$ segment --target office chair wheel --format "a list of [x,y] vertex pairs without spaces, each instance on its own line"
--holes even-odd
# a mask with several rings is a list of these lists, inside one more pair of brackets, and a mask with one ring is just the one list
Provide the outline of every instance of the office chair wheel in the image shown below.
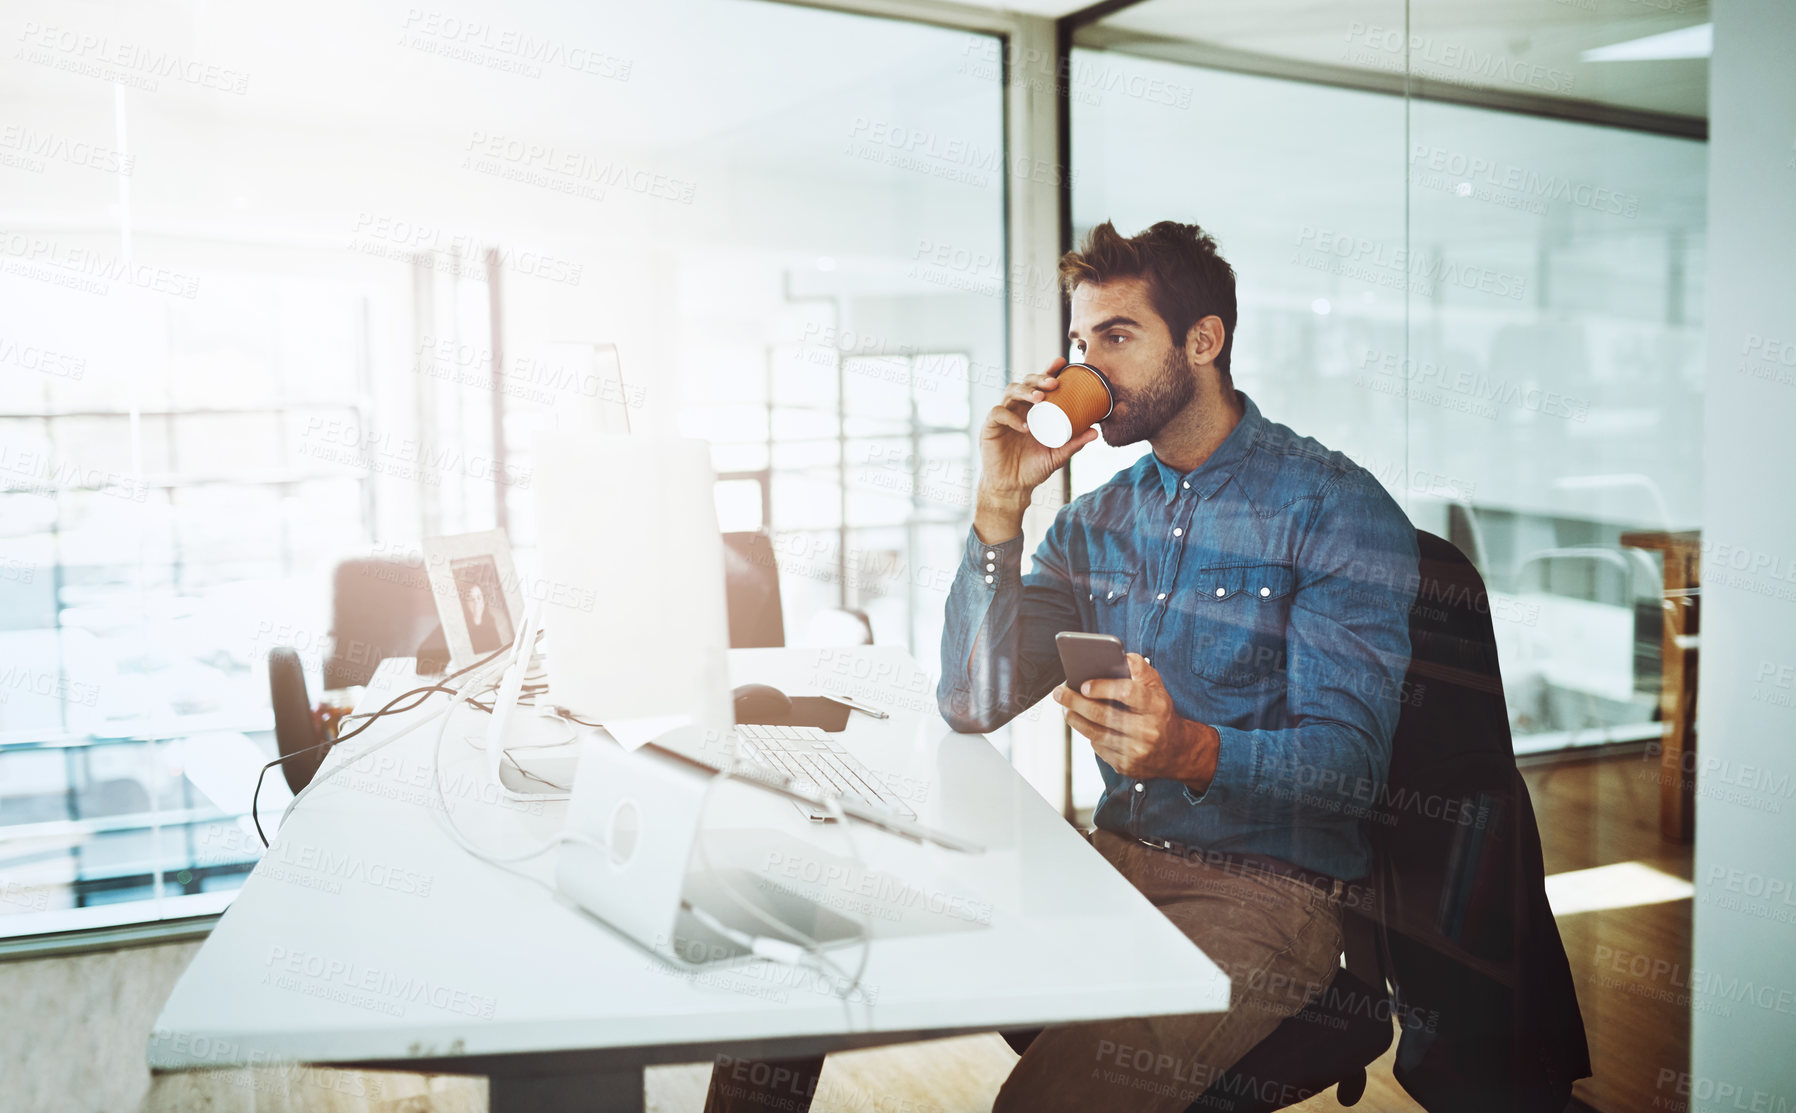
[[1336,1092],[1337,1102],[1344,1107],[1350,1107],[1358,1103],[1366,1091],[1368,1080],[1363,1068],[1337,1083]]

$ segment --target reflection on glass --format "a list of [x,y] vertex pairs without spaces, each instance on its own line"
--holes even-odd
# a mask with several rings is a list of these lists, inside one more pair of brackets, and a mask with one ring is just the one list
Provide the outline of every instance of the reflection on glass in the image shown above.
[[[882,639],[931,657],[946,587],[933,574],[968,519],[965,501],[918,488],[915,474],[970,455],[969,415],[989,405],[1005,378],[1005,286],[955,267],[1005,258],[1001,75],[967,72],[965,57],[992,37],[777,4],[684,0],[537,11],[527,22],[539,42],[607,42],[630,54],[630,80],[551,70],[538,79],[418,49],[412,39],[326,14],[274,36],[254,18],[182,24],[254,84],[221,115],[215,90],[160,96],[41,65],[20,72],[20,103],[55,105],[57,144],[107,144],[128,134],[144,187],[121,193],[118,175],[70,164],[8,175],[8,208],[30,224],[56,227],[56,250],[129,261],[167,282],[100,291],[12,270],[0,277],[7,346],[40,354],[0,376],[0,746],[0,935],[219,910],[261,849],[239,826],[256,766],[273,755],[266,658],[277,645],[298,650],[316,701],[332,646],[333,572],[346,557],[414,560],[419,537],[504,526],[524,560],[534,541],[533,431],[603,402],[626,407],[633,427],[711,439],[725,528],[772,528],[788,631],[802,631],[819,611],[862,612]],[[567,351],[615,343],[623,378],[597,382],[567,364]],[[346,59],[320,103],[316,67],[287,65],[291,57]],[[553,170],[510,160],[535,143],[568,156]],[[944,264],[918,268],[918,243],[938,245]],[[401,654],[418,640],[409,631],[379,637]],[[939,137],[929,152],[906,148],[915,133]],[[264,818],[285,791],[264,786]],[[522,18],[486,4],[498,26]]]

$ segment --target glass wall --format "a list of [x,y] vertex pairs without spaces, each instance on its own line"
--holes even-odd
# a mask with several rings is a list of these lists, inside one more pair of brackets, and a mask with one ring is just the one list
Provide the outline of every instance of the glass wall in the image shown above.
[[[1703,5],[1542,4],[1470,12],[1444,0],[1332,5],[1144,0],[1078,30],[1071,71],[1096,87],[1188,89],[1188,109],[1122,96],[1071,100],[1074,238],[1105,219],[1129,235],[1160,219],[1200,223],[1215,235],[1239,278],[1234,381],[1268,416],[1351,456],[1381,480],[1418,527],[1452,541],[1487,583],[1512,737],[1540,821],[1547,868],[1596,1063],[1577,1096],[1615,1113],[1673,1102],[1661,1071],[1687,1072],[1688,971],[1690,849],[1661,805],[1660,761],[1685,643],[1668,640],[1665,616],[1695,602],[1688,592],[1666,591],[1665,550],[1693,541],[1700,510],[1705,195],[1704,60],[1694,48],[1631,45],[1657,33],[1704,22]],[[1095,447],[1071,463],[1074,493],[1095,488],[1144,450]],[[1089,809],[1102,787],[1094,763],[1075,738],[1075,803]]]
[[[1499,637],[1518,754],[1640,739],[1656,730],[1660,573],[1647,551],[1619,545],[1622,531],[1691,529],[1697,521],[1704,159],[1699,141],[1102,52],[1075,51],[1075,65],[1191,89],[1203,117],[1118,98],[1099,106],[1073,101],[1075,234],[1106,218],[1128,233],[1162,218],[1200,223],[1216,235],[1237,272],[1240,309],[1234,379],[1271,416],[1348,454],[1379,477],[1417,523],[1465,548],[1497,595]],[[1094,447],[1072,463],[1075,493],[1098,485],[1144,450]]]
[[[0,247],[0,699],[0,936],[216,912],[262,852],[247,814],[258,765],[274,756],[265,660],[276,645],[298,649],[316,700],[333,647],[371,659],[413,653],[417,638],[333,626],[333,572],[345,558],[375,558],[374,575],[406,578],[422,536],[504,526],[528,568],[534,527],[530,433],[584,407],[621,405],[635,428],[692,433],[714,443],[723,526],[772,534],[790,643],[839,639],[847,624],[934,660],[943,601],[970,514],[970,415],[990,405],[1007,377],[1003,93],[996,38],[800,7],[723,1],[375,8],[332,0],[293,20],[258,9],[176,4],[68,10],[27,24],[0,80],[0,177],[6,199]],[[288,799],[277,773],[262,789],[263,822]]]

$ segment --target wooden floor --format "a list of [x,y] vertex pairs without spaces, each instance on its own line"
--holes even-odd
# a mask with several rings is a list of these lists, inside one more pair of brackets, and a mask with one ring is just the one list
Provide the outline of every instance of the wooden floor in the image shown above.
[[[1692,903],[1690,899],[1559,917],[1559,927],[1576,985],[1591,1049],[1593,1077],[1577,1083],[1573,1094],[1602,1113],[1627,1113],[1685,1107],[1674,1086],[1660,1086],[1663,1070],[1681,1074],[1689,1070]],[[1523,770],[1542,830],[1545,865],[1548,875],[1622,862],[1639,862],[1687,881],[1693,878],[1693,847],[1664,841],[1659,835],[1657,762],[1632,755],[1535,767]]]
[[[144,1048],[154,1017],[199,944],[183,943],[0,964],[0,1072],[7,1111],[68,1110],[381,1113],[480,1113],[487,1107],[484,1079],[303,1068],[210,1071],[151,1078],[144,1065]],[[1688,999],[1690,901],[1563,916],[1561,926],[1592,1045],[1596,1077],[1579,1084],[1576,1095],[1604,1113],[1625,1113],[1669,1107],[1676,1094],[1654,1086],[1661,1070],[1687,1071]],[[1531,768],[1525,772],[1543,831],[1548,874],[1622,861],[1638,861],[1689,879],[1691,848],[1661,843],[1657,833],[1657,781],[1637,756]],[[988,1034],[831,1055],[820,1086],[815,1113],[985,1113],[1017,1056],[997,1035]],[[660,1113],[700,1113],[709,1072],[708,1063],[652,1068],[647,1075],[647,1108]],[[1376,1064],[1359,1111],[1405,1113],[1421,1109],[1391,1078],[1392,1051]],[[1330,1092],[1293,1108],[1309,1111],[1340,1109]]]

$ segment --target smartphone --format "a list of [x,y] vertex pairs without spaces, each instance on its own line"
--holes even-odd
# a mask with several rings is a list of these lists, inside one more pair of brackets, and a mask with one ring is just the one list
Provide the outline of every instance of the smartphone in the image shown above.
[[1064,631],[1056,634],[1056,643],[1066,677],[1067,686],[1077,692],[1085,681],[1102,678],[1129,679],[1131,674],[1122,643],[1114,636],[1081,632]]

